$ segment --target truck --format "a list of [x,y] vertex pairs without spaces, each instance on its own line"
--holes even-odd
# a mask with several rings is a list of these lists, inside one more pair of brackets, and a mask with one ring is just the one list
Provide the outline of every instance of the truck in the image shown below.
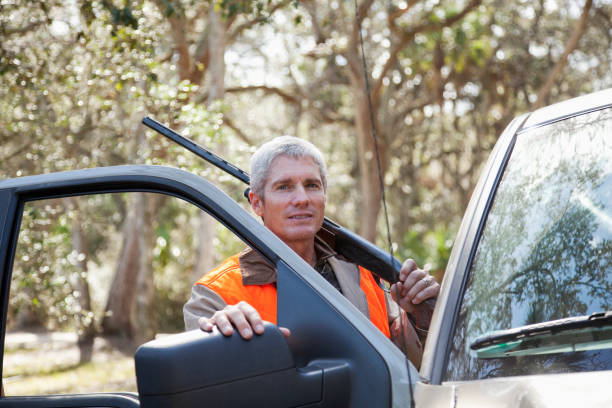
[[162,337],[141,345],[134,356],[138,393],[96,393],[44,396],[10,396],[0,398],[0,406],[55,407],[385,407],[612,407],[612,296],[612,89],[561,102],[515,118],[500,136],[474,190],[457,235],[444,276],[427,337],[421,368],[417,370],[391,342],[311,267],[228,195],[200,176],[167,166],[129,165],[36,175],[0,181],[0,280],[2,301],[1,336],[5,336],[12,267],[25,203],[52,198],[123,192],[152,192],[179,198],[205,211],[276,266],[278,273],[278,324],[292,330],[287,338],[274,325],[266,324],[264,334],[245,341],[237,333],[229,337],[197,330]]

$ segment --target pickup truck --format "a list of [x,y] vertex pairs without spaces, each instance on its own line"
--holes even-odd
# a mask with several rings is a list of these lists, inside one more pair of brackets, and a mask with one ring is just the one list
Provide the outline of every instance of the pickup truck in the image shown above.
[[0,181],[0,257],[1,335],[4,340],[11,275],[23,207],[28,202],[51,198],[115,192],[149,191],[180,198],[207,212],[278,267],[278,324],[292,330],[286,339],[274,325],[267,325],[264,334],[249,340],[196,330],[168,336],[143,344],[134,355],[138,393],[101,393],[70,395],[1,397],[0,406],[49,407],[546,407],[612,407],[612,223],[612,89],[560,103],[514,118],[500,137],[480,177],[456,237],[426,341],[424,357],[419,370],[351,304],[306,263],[232,199],[201,177],[181,170],[159,166],[133,165],[79,170]]

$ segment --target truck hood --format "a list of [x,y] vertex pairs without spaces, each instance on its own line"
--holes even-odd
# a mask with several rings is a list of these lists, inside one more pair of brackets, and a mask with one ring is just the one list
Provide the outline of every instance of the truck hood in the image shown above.
[[612,407],[612,393],[607,391],[612,383],[612,371],[541,375],[498,378],[474,381],[456,382],[448,382],[441,385],[434,385],[419,383],[415,386],[415,397],[420,406],[452,408],[471,408],[475,407],[498,408],[512,408],[519,407],[523,408],[572,407]]

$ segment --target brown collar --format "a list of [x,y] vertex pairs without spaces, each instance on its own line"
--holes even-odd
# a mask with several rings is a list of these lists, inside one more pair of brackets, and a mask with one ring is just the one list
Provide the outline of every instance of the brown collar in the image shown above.
[[[239,259],[243,285],[262,285],[277,282],[277,272],[275,267],[266,259],[256,251],[247,246],[240,254]],[[317,263],[323,262],[329,258],[337,255],[332,248],[320,239],[315,238],[315,249],[317,257]]]

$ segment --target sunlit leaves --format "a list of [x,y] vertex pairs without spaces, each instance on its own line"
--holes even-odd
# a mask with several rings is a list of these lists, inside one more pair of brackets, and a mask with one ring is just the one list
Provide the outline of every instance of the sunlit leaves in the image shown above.
[[128,26],[134,29],[138,29],[138,22],[132,13],[130,6],[125,6],[121,8],[115,6],[108,1],[102,1],[102,5],[109,11],[112,17],[112,21],[115,26]]
[[83,260],[84,254],[77,254],[72,250],[68,215],[60,204],[53,203],[38,205],[28,205],[24,213],[13,272],[10,306],[10,321],[14,322],[18,314],[33,316],[47,328],[60,328],[73,324],[83,316],[86,320],[86,326],[76,325],[81,328],[94,324],[89,311],[82,309],[78,300],[80,293],[74,290],[74,280],[79,272],[78,263]]
[[269,17],[269,9],[275,2],[271,0],[213,0],[214,6],[217,10],[222,10],[225,17],[227,18],[231,18],[239,14],[247,14],[256,16],[260,22],[265,22]]

